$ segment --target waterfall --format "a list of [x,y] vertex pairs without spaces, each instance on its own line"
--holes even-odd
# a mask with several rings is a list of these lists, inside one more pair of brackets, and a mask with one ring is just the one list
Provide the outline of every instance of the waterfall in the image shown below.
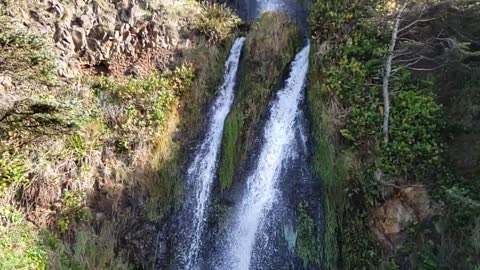
[[219,95],[215,100],[208,114],[208,126],[203,140],[194,153],[194,158],[187,171],[186,184],[186,199],[184,207],[179,216],[181,225],[180,240],[180,258],[178,258],[178,268],[183,269],[197,269],[197,260],[201,244],[201,236],[204,228],[211,189],[212,184],[216,174],[217,162],[217,158],[220,148],[225,119],[232,106],[234,98],[234,91],[241,52],[245,38],[241,37],[236,39],[232,47],[227,61],[225,65],[224,81],[219,90]]
[[263,142],[255,165],[246,182],[247,187],[235,212],[232,225],[228,233],[222,253],[218,260],[216,268],[223,270],[232,269],[245,270],[249,269],[253,251],[257,236],[266,218],[266,214],[271,210],[278,196],[279,180],[281,175],[282,165],[291,154],[296,151],[294,141],[296,131],[295,120],[301,112],[300,107],[303,96],[308,68],[309,44],[307,44],[296,56],[290,67],[290,73],[285,85],[276,95],[271,105],[270,114],[263,131]]

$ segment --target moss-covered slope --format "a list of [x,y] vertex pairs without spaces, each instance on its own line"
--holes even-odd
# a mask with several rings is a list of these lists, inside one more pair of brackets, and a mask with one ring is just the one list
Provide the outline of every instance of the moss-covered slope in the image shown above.
[[277,13],[264,13],[252,27],[249,33],[246,37],[240,70],[238,92],[234,106],[226,121],[224,131],[220,164],[220,187],[222,192],[226,191],[231,187],[235,174],[245,160],[247,155],[252,149],[253,142],[258,134],[258,125],[267,107],[268,102],[274,91],[278,82],[281,78],[284,71],[302,44],[302,34],[296,23],[285,14]]

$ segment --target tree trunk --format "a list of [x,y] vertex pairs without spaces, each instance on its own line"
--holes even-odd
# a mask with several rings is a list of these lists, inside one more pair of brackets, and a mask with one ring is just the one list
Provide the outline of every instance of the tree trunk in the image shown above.
[[384,139],[384,143],[387,144],[389,140],[389,128],[390,108],[390,104],[389,81],[391,76],[393,56],[397,40],[397,37],[400,23],[402,14],[408,2],[409,1],[405,1],[405,2],[402,6],[398,12],[394,22],[390,44],[388,49],[387,56],[385,63],[383,82],[383,88],[384,110],[383,129]]

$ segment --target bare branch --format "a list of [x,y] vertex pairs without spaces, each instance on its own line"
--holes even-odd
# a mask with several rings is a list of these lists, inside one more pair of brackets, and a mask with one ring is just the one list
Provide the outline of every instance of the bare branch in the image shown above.
[[404,10],[409,2],[408,0],[407,0],[398,11],[397,15],[395,19],[394,26],[392,30],[392,35],[390,43],[388,50],[387,58],[385,62],[385,65],[382,89],[383,94],[384,106],[383,132],[384,136],[384,143],[387,144],[389,140],[389,120],[390,104],[389,81],[391,74],[392,65],[392,61],[394,56],[394,52],[396,45],[398,33],[398,30],[402,16]]

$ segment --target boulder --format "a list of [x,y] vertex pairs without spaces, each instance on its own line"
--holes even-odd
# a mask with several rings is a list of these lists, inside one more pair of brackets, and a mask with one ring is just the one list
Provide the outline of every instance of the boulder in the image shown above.
[[426,221],[438,214],[439,210],[437,205],[431,200],[427,193],[425,188],[421,185],[401,187],[393,197],[385,201],[383,205],[372,212],[368,222],[370,228],[378,240],[382,242],[389,253],[394,253],[403,243],[405,239],[405,229],[410,225]]

